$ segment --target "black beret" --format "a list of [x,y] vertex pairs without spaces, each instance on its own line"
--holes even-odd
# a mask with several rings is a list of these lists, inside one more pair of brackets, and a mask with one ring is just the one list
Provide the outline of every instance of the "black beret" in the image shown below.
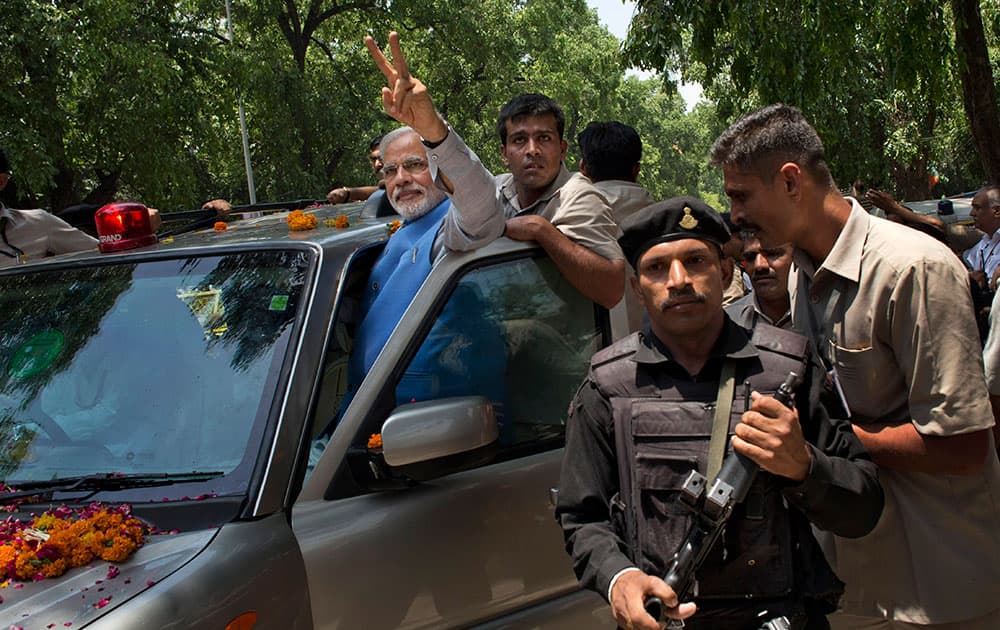
[[618,241],[629,263],[636,269],[640,256],[657,243],[686,238],[693,238],[711,242],[721,247],[731,239],[731,233],[720,214],[701,200],[688,196],[672,198],[656,203],[634,213],[621,223],[622,235]]

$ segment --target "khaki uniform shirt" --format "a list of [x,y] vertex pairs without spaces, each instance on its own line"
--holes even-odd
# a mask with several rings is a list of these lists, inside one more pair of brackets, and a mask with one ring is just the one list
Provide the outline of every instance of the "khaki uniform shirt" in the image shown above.
[[586,177],[579,173],[570,173],[563,165],[558,175],[537,201],[530,206],[522,207],[517,196],[513,175],[509,173],[497,176],[496,180],[504,208],[504,213],[507,218],[520,215],[535,214],[544,217],[574,242],[591,250],[609,260],[624,259],[624,255],[617,241],[618,228],[612,216],[611,208],[605,198]]
[[614,221],[620,225],[622,221],[637,211],[655,203],[651,194],[641,185],[636,182],[620,180],[606,180],[592,184],[604,196],[611,208]]
[[28,210],[12,209],[0,206],[0,222],[3,222],[3,239],[0,239],[0,267],[36,260],[51,255],[80,251],[96,248],[98,240],[73,227],[49,212],[39,209]]
[[748,292],[743,277],[742,269],[740,265],[734,261],[734,269],[732,278],[730,284],[724,289],[723,298],[723,306],[727,306],[734,303],[744,297]]
[[[571,240],[610,260],[625,259],[617,240],[617,228],[606,200],[587,178],[578,173],[572,174],[563,165],[556,178],[535,203],[527,207],[521,207],[514,186],[513,176],[509,173],[493,177],[463,140],[452,130],[439,146],[427,150],[428,159],[435,169],[434,176],[444,175],[453,184],[452,205],[458,207],[466,220],[458,221],[459,213],[449,213],[442,224],[439,241],[447,248],[464,251],[482,247],[503,234],[506,218],[524,214],[536,214],[547,219]],[[438,180],[439,187],[445,188],[444,181]]]
[[[606,180],[592,184],[604,196],[611,208],[614,220],[620,226],[623,220],[637,211],[656,202],[645,188],[636,182],[620,180]],[[630,265],[626,265],[626,270],[624,299],[611,309],[610,314],[614,341],[629,333],[636,332],[642,329],[645,311],[629,280],[636,275]],[[620,228],[617,235],[621,235]]]
[[[828,367],[834,367],[855,424],[911,422],[918,432],[931,436],[957,435],[992,427],[993,420],[985,386],[981,355],[964,266],[944,245],[919,232],[869,215],[855,202],[851,214],[834,247],[818,269],[798,250],[790,283],[794,327],[812,334]],[[957,622],[1000,608],[1000,462],[991,448],[983,474],[975,476],[917,473],[880,469],[880,479],[885,492],[885,509],[878,525],[870,534],[858,539],[843,539],[820,533],[830,561],[847,588],[842,603],[845,613],[921,624]]]

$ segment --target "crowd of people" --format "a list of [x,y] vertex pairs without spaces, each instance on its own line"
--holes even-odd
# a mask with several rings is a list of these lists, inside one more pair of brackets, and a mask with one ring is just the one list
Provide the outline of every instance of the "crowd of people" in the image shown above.
[[[331,204],[383,196],[406,221],[378,257],[362,300],[348,387],[357,387],[439,255],[482,247],[501,236],[540,244],[566,281],[633,332],[597,353],[570,407],[556,515],[581,584],[605,597],[621,629],[652,630],[662,626],[645,609],[652,596],[666,604],[666,616],[695,629],[1000,629],[1000,463],[996,449],[1000,386],[1000,186],[986,186],[972,199],[972,215],[982,239],[966,251],[952,250],[947,226],[937,218],[920,215],[859,180],[842,192],[831,176],[820,137],[798,109],[777,103],[743,115],[716,140],[709,159],[722,172],[731,212],[725,215],[693,196],[656,201],[637,181],[643,147],[635,129],[618,122],[592,122],[578,136],[581,155],[577,173],[566,168],[565,118],[559,104],[540,93],[515,96],[498,112],[497,135],[506,173],[494,176],[437,110],[426,86],[410,73],[397,33],[389,33],[390,57],[368,36],[367,49],[384,78],[382,106],[402,127],[372,141],[369,153],[378,184],[330,190]],[[693,519],[676,498],[692,469],[712,479],[727,452],[739,454],[761,470],[699,571],[693,601],[682,601],[662,577]],[[4,263],[94,246],[94,241],[48,213],[0,208]],[[496,365],[486,362],[481,375],[457,377],[439,395],[484,394]],[[773,396],[790,371],[802,377],[791,405]],[[11,173],[5,158],[0,163],[0,190]],[[426,392],[406,390],[400,400],[419,400]],[[870,214],[880,208],[889,221]]]

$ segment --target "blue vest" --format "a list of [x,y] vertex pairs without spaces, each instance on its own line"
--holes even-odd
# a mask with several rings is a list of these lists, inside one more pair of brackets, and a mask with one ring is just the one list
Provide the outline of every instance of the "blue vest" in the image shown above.
[[447,199],[431,211],[412,222],[407,222],[393,234],[373,267],[360,307],[360,322],[355,339],[349,365],[349,383],[356,387],[367,373],[419,288],[428,276],[432,266],[432,248],[438,229],[452,202]]
[[[396,404],[466,395],[484,395],[498,405],[502,435],[509,430],[502,421],[506,359],[506,349],[503,332],[496,322],[472,314],[484,314],[486,310],[482,290],[472,280],[465,280],[457,287],[396,388]],[[450,206],[450,200],[445,200],[429,213],[401,227],[391,238],[373,268],[360,308],[361,318],[349,363],[348,388],[344,403],[345,408],[432,268],[432,247],[440,225]]]

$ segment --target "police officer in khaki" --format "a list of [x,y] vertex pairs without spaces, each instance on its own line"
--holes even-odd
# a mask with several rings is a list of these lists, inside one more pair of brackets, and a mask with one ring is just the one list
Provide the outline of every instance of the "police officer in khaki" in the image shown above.
[[[654,630],[658,624],[643,608],[646,598],[658,595],[667,607],[666,614],[693,629],[738,630],[770,627],[827,628],[826,614],[834,609],[843,586],[828,566],[812,534],[810,524],[848,538],[864,535],[876,525],[884,503],[875,467],[845,421],[829,418],[817,400],[822,386],[804,337],[761,323],[752,331],[735,324],[722,310],[722,295],[734,269],[720,250],[731,234],[717,213],[698,199],[682,196],[654,204],[623,221],[620,245],[637,274],[631,285],[649,314],[645,328],[594,355],[588,376],[572,401],[556,515],[581,584],[608,599],[618,625],[629,630]],[[678,504],[679,487],[693,468],[710,477],[718,470],[726,442],[762,469],[699,572],[694,602],[681,602],[660,577],[688,529],[692,516]],[[804,377],[792,409],[770,396],[793,370]]]

